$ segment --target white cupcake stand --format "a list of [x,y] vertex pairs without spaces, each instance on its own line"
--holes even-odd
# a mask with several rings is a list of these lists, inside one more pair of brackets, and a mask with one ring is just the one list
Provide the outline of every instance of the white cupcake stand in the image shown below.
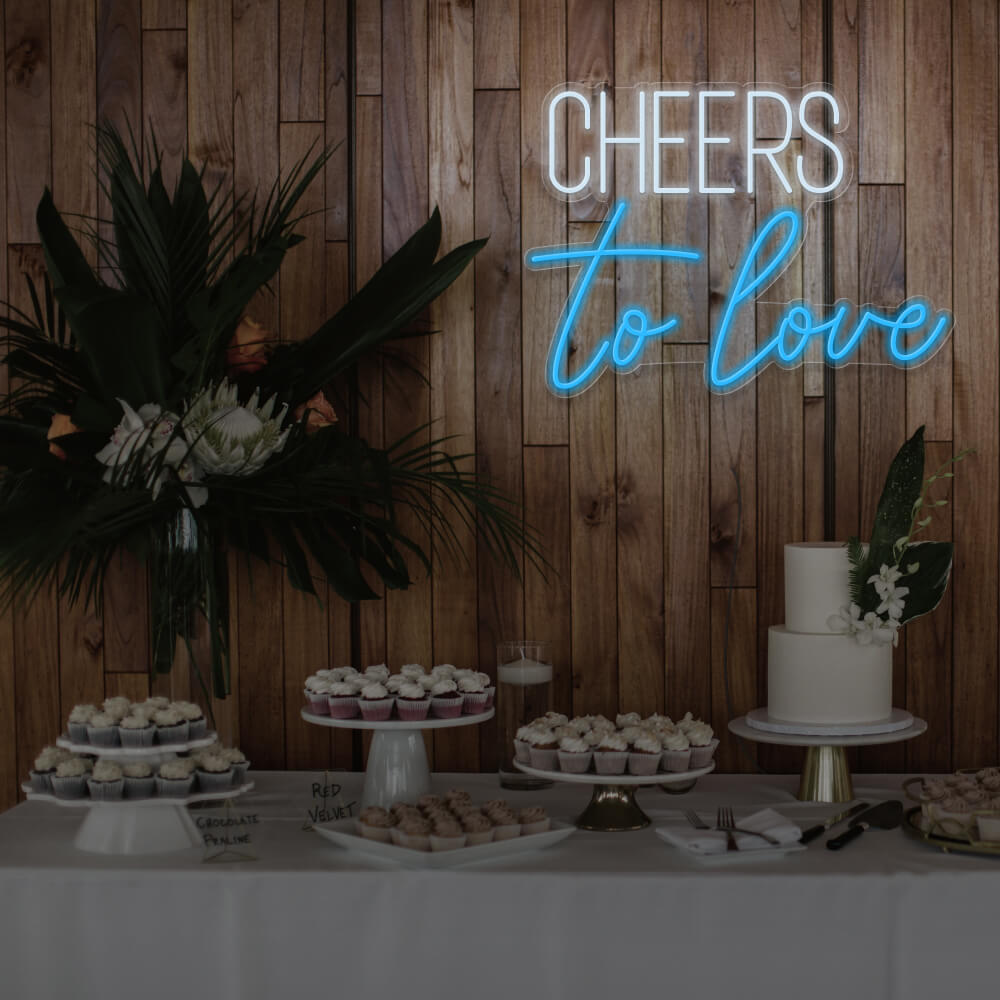
[[412,801],[430,791],[430,775],[422,733],[426,730],[446,729],[479,724],[492,718],[495,713],[493,707],[479,714],[461,715],[453,719],[428,718],[422,721],[407,721],[396,719],[379,722],[366,721],[362,718],[340,719],[314,714],[304,707],[301,711],[302,718],[311,724],[333,728],[373,731],[373,737],[369,751],[361,803],[362,808],[372,805],[388,808],[395,801]]
[[798,800],[836,803],[852,801],[854,797],[852,780],[845,748],[899,743],[921,735],[928,729],[927,722],[899,709],[894,709],[892,715],[880,723],[852,725],[834,725],[798,726],[770,718],[765,709],[756,709],[746,715],[731,720],[727,726],[734,735],[755,742],[785,746],[806,747],[806,754],[797,795]]
[[606,775],[589,772],[579,774],[538,769],[516,760],[513,764],[521,771],[532,776],[560,782],[593,786],[591,801],[575,821],[577,828],[603,832],[619,832],[643,829],[652,822],[635,801],[636,788],[656,785],[665,786],[685,784],[689,790],[697,779],[715,769],[715,763],[682,772],[658,772],[650,776],[620,775]]
[[[220,791],[196,793],[181,797],[155,797],[104,801],[87,798],[69,799],[32,790],[30,784],[21,785],[28,799],[52,803],[60,807],[88,810],[75,836],[74,846],[81,851],[117,855],[137,855],[170,852],[203,846],[203,839],[187,810],[188,805],[201,802],[222,801],[238,797],[252,790],[254,782],[245,782],[240,786]],[[57,745],[74,752],[116,761],[143,761],[153,766],[175,757],[178,753],[211,745],[216,739],[215,732],[197,740],[142,748],[106,747],[75,743],[65,737],[58,738]]]

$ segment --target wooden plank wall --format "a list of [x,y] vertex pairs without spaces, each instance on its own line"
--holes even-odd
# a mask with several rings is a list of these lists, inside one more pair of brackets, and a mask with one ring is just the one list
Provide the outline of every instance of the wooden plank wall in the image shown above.
[[[491,238],[472,268],[430,311],[436,334],[413,349],[430,383],[370,365],[361,371],[357,430],[379,443],[433,418],[435,434],[457,434],[479,472],[520,500],[544,539],[554,571],[544,576],[527,565],[522,583],[496,568],[467,534],[469,561],[353,612],[334,598],[322,610],[291,590],[277,571],[254,573],[231,561],[235,697],[217,708],[223,733],[262,767],[348,767],[358,759],[351,737],[310,730],[297,719],[302,677],[323,664],[452,660],[492,669],[497,639],[530,632],[556,642],[558,707],[575,712],[694,711],[723,731],[729,715],[762,703],[766,688],[766,628],[783,618],[783,542],[867,532],[887,462],[905,435],[925,423],[930,466],[969,445],[979,453],[959,470],[932,531],[957,543],[954,583],[936,615],[910,626],[896,656],[895,699],[931,722],[928,736],[904,746],[859,755],[865,769],[943,769],[998,760],[998,262],[998,6],[995,0],[539,0],[101,0],[6,0],[0,25],[7,66],[0,97],[0,229],[6,244],[0,296],[23,302],[22,273],[40,267],[33,208],[47,183],[62,210],[101,214],[88,127],[100,116],[156,131],[170,175],[184,146],[240,192],[266,186],[314,143],[343,143],[308,195],[307,243],[292,252],[273,291],[253,308],[286,339],[300,337],[340,304],[374,270],[438,204],[447,248],[477,235]],[[770,298],[824,300],[824,261],[831,261],[833,297],[890,306],[918,293],[955,312],[955,334],[931,362],[908,373],[871,364],[767,372],[736,394],[711,396],[701,376],[706,345],[742,249],[759,221],[786,196],[765,183],[753,196],[637,200],[628,218],[628,239],[700,246],[706,267],[647,269],[623,265],[598,276],[578,337],[593,344],[628,301],[679,314],[683,333],[663,343],[660,360],[565,401],[548,393],[541,375],[549,339],[569,288],[565,270],[525,271],[526,248],[592,240],[607,207],[594,199],[563,204],[542,183],[541,104],[565,80],[605,89],[623,132],[638,111],[632,87],[653,82],[754,81],[797,87],[823,79],[827,44],[830,82],[844,107],[852,183],[833,203],[828,232],[820,205],[809,208],[806,246]],[[0,617],[0,808],[15,801],[17,782],[72,704],[114,693],[145,694],[146,623],[142,571],[123,561],[109,578],[105,621],[45,594],[33,607]],[[492,769],[496,760],[493,730],[439,734],[430,748],[440,769]],[[795,768],[798,758],[739,747],[723,736],[722,768]],[[738,137],[710,162],[713,175],[739,178],[745,136],[721,111],[712,124]],[[747,347],[767,338],[776,309],[764,302],[742,314],[734,335]],[[611,190],[626,191],[634,153],[620,146]],[[183,671],[155,689],[197,695]],[[762,116],[757,138],[770,138],[777,123]]]

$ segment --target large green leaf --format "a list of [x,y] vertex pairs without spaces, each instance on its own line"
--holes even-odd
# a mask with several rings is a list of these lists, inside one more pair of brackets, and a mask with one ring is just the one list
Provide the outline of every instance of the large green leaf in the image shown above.
[[45,257],[48,274],[55,289],[72,288],[79,292],[95,290],[99,284],[82,251],[55,207],[50,191],[46,187],[36,212],[36,221]]
[[917,564],[918,569],[899,580],[897,585],[909,588],[909,592],[905,597],[901,622],[905,623],[915,618],[934,610],[940,602],[947,587],[953,560],[953,544],[948,542],[927,542],[912,543],[907,547],[901,568],[905,571],[909,565]]

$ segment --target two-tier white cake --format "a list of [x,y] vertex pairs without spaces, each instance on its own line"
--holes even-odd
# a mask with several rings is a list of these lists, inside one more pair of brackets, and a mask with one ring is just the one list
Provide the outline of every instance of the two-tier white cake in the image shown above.
[[844,543],[787,543],[784,548],[785,580],[785,624],[768,628],[768,697],[767,714],[771,719],[808,725],[868,723],[886,719],[892,713],[892,646],[881,644],[860,645],[854,637],[830,630],[826,620],[849,603],[849,560]]

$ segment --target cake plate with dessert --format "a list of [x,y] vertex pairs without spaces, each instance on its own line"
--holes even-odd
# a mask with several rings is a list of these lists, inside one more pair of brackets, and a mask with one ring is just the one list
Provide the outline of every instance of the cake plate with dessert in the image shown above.
[[650,825],[651,821],[636,802],[635,793],[638,788],[659,785],[686,784],[690,789],[698,778],[715,770],[714,761],[704,767],[678,772],[658,771],[654,774],[638,776],[629,774],[611,775],[592,772],[574,773],[558,770],[545,770],[536,768],[515,759],[513,763],[520,771],[532,776],[565,783],[591,785],[593,789],[590,802],[574,823],[578,828],[597,832],[618,832],[638,830]]
[[372,731],[373,737],[368,755],[361,805],[388,808],[393,802],[414,800],[430,791],[430,775],[422,732],[479,724],[493,718],[495,711],[491,708],[476,714],[464,714],[451,718],[429,717],[423,720],[409,721],[395,718],[384,721],[368,721],[362,718],[338,718],[314,713],[303,707],[301,717],[310,724],[334,728]]

